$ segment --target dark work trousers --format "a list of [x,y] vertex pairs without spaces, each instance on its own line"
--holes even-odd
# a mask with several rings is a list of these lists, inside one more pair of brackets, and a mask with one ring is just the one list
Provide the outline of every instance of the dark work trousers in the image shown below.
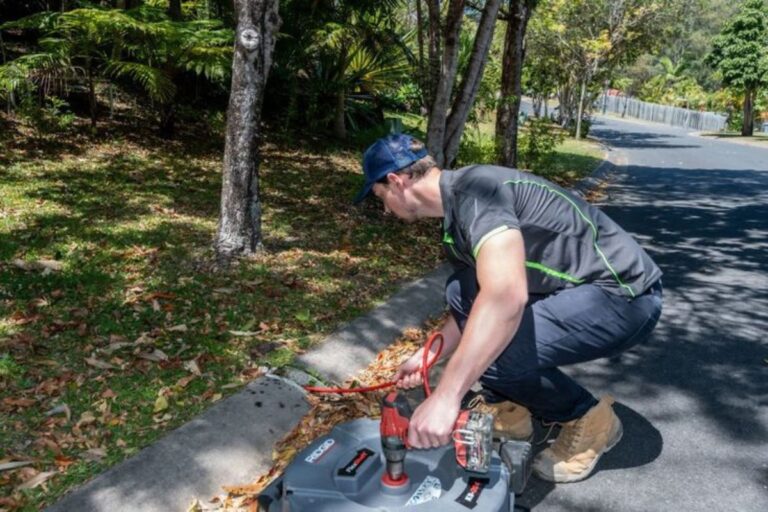
[[[525,308],[519,329],[501,355],[493,362],[480,379],[489,402],[508,400],[527,406],[534,416],[546,421],[566,422],[580,417],[598,402],[594,396],[574,380],[562,372],[559,367],[616,355],[647,339],[658,321],[662,307],[662,290],[660,280],[644,294],[631,300],[605,291],[596,285],[587,284],[563,290],[548,296],[531,296]],[[449,278],[446,285],[446,301],[462,333],[478,290],[475,269],[470,267],[458,271]]]

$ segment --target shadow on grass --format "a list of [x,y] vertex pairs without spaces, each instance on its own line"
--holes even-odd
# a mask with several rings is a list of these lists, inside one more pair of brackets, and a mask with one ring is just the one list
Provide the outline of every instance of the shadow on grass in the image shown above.
[[[220,192],[220,162],[219,155],[179,151],[177,147],[92,145],[87,151],[22,159],[17,154],[10,165],[0,168],[0,189],[6,194],[9,216],[0,233],[0,260],[52,258],[63,262],[63,270],[44,275],[0,262],[0,321],[14,323],[13,333],[2,339],[0,349],[24,368],[24,374],[5,389],[14,396],[33,396],[38,385],[48,379],[87,375],[83,384],[59,396],[39,398],[28,411],[8,410],[9,424],[25,425],[11,430],[0,426],[0,447],[39,458],[41,469],[53,467],[53,454],[41,449],[24,449],[42,434],[43,412],[63,400],[78,418],[107,387],[119,395],[115,400],[131,420],[111,430],[111,440],[123,439],[130,448],[140,448],[150,439],[141,435],[154,427],[152,407],[158,391],[190,373],[181,364],[196,357],[207,376],[179,392],[177,397],[195,405],[176,412],[170,428],[198,413],[208,402],[193,402],[206,391],[220,391],[250,365],[287,361],[341,323],[351,320],[394,291],[403,280],[418,276],[438,262],[437,228],[429,224],[407,226],[384,217],[373,202],[357,208],[349,204],[361,181],[358,154],[266,144],[263,154],[261,182],[267,252],[244,260],[230,269],[215,271],[209,266]],[[29,504],[36,507],[108,466],[80,461],[52,484],[51,491],[36,490]],[[109,355],[99,352],[114,339],[134,340],[148,332],[152,343]],[[84,361],[94,355],[102,360],[121,359],[120,370],[95,369]],[[161,364],[141,359],[132,350],[159,349],[170,357]],[[112,441],[105,442],[111,464],[125,457]],[[64,452],[76,458],[83,447],[69,446]],[[233,330],[259,333],[248,337],[232,335]],[[69,435],[71,424],[57,429],[57,435]],[[181,334],[168,328],[182,323],[187,329]],[[49,368],[36,362],[41,359],[57,363]]]

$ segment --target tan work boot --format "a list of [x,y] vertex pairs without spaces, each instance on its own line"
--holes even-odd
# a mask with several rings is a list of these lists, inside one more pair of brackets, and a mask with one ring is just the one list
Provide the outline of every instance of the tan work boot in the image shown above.
[[621,422],[612,409],[613,398],[606,395],[582,417],[564,424],[555,442],[536,456],[533,465],[534,472],[540,478],[548,481],[561,483],[579,481],[590,475],[602,455],[618,443],[622,436],[623,431]]
[[492,404],[486,404],[494,416],[494,423],[493,428],[496,435],[515,440],[530,440],[533,436],[533,426],[530,412],[526,407],[509,401]]

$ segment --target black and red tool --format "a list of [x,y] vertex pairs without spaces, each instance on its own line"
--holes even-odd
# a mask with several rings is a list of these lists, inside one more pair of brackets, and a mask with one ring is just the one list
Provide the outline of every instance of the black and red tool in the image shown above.
[[[385,510],[389,512],[409,512],[416,504],[423,512],[465,512],[470,509],[492,512],[509,512],[516,510],[515,495],[521,493],[530,470],[530,443],[502,441],[498,452],[493,450],[491,435],[493,416],[469,409],[465,399],[453,430],[453,445],[424,450],[409,450],[407,438],[412,408],[406,397],[398,392],[390,392],[383,398],[381,420],[362,418],[337,425],[331,432],[317,439],[295,457],[281,476],[273,481],[258,497],[260,509],[270,512],[363,512],[370,510]],[[442,348],[442,336],[437,333],[430,337],[425,346],[420,370],[426,396],[430,395],[428,371],[437,359]],[[354,388],[329,388],[307,387],[310,392],[343,393],[367,392],[394,386],[394,381],[371,386]],[[430,361],[431,347],[435,341],[441,342]]]
[[[409,447],[407,438],[412,409],[405,396],[394,391],[387,394],[382,401],[380,431],[382,449],[386,468],[381,481],[386,485],[394,487],[407,484],[408,478],[404,470],[404,459]],[[468,471],[479,473],[488,472],[492,447],[492,415],[468,409],[461,409],[452,432],[457,465]]]

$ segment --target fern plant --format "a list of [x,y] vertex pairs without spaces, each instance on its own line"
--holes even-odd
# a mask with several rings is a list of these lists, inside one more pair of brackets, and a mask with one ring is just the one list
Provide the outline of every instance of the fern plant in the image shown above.
[[89,92],[92,124],[96,124],[96,83],[106,81],[116,82],[127,81],[135,85],[153,102],[158,104],[161,113],[171,110],[177,90],[175,79],[182,73],[187,72],[203,77],[212,82],[227,80],[231,61],[233,33],[219,22],[210,20],[186,21],[170,21],[162,8],[143,6],[131,10],[105,9],[94,7],[77,9],[63,13],[41,13],[0,25],[0,30],[16,29],[40,31],[44,36],[38,41],[39,52],[22,56],[0,67],[0,98],[8,99],[15,93],[38,91],[44,96],[54,93],[74,83],[85,83]]

